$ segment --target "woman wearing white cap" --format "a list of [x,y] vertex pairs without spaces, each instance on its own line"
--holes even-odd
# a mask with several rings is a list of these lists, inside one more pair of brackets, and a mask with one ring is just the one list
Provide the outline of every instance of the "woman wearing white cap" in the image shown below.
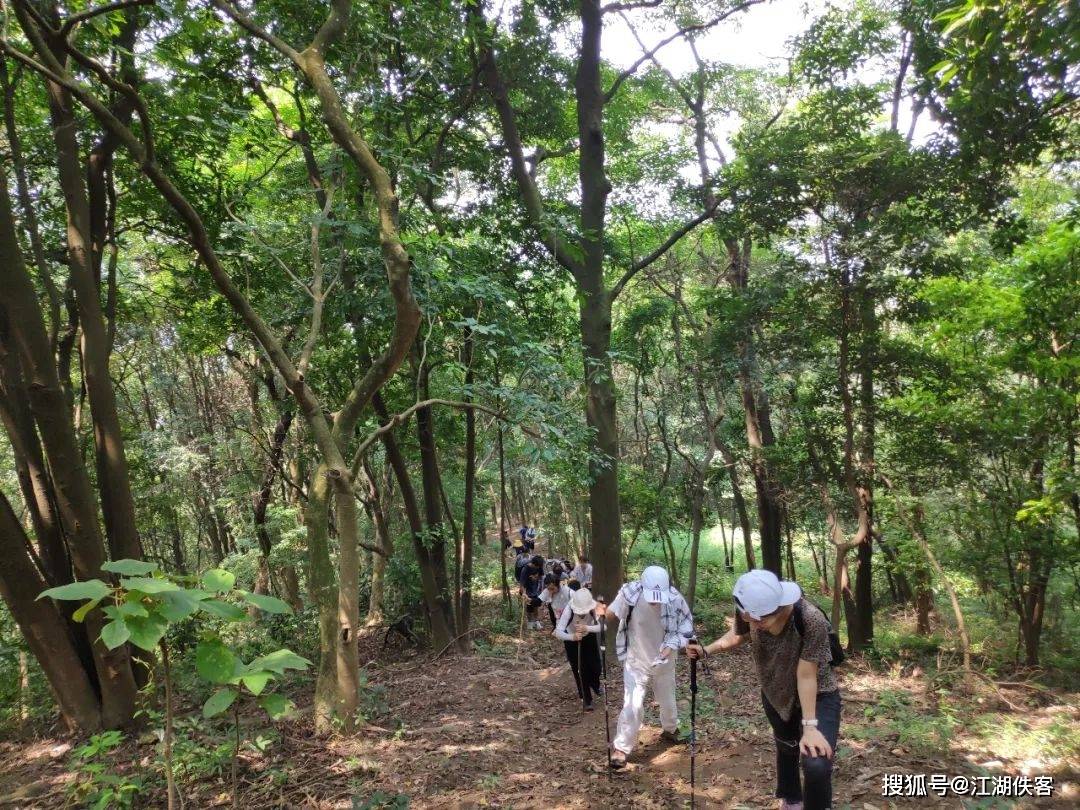
[[593,711],[593,695],[600,695],[601,664],[598,638],[601,628],[600,621],[595,612],[598,605],[588,589],[583,588],[573,592],[569,602],[569,609],[563,610],[554,631],[555,636],[564,641],[564,646],[584,709],[588,711]]
[[[780,810],[826,810],[832,806],[832,759],[838,738],[841,708],[840,694],[833,670],[829,622],[820,609],[803,598],[798,584],[779,580],[771,571],[753,570],[740,577],[733,589],[736,609],[734,626],[724,637],[704,647],[692,643],[686,652],[692,658],[738,646],[750,639],[766,715],[773,729],[777,748],[777,780],[776,797],[781,799]],[[799,773],[800,752],[802,756],[802,785]]]
[[[663,741],[677,743],[678,718],[675,691],[675,668],[678,650],[686,646],[693,633],[693,618],[685,599],[670,583],[667,571],[660,566],[650,566],[643,571],[641,579],[624,585],[606,612],[619,619],[616,647],[617,657],[623,664],[624,697],[610,763],[616,768],[622,767],[635,746],[643,719],[645,693],[651,682],[654,698],[659,702]],[[600,614],[606,613],[601,605]]]

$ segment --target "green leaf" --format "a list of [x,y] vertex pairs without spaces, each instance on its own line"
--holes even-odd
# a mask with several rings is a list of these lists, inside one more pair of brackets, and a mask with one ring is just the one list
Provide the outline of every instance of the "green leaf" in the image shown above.
[[294,705],[292,701],[280,694],[276,693],[270,693],[260,697],[258,701],[260,705],[269,715],[272,719],[277,720],[287,715],[294,709]]
[[264,611],[275,614],[293,614],[292,608],[280,599],[267,595],[241,591],[241,594],[244,600]]
[[266,670],[259,670],[243,675],[241,678],[242,683],[247,687],[252,694],[257,696],[261,694],[270,680],[274,678],[274,674]]
[[145,607],[137,601],[125,601],[118,606],[117,611],[118,615],[129,617],[146,617],[150,615]]
[[42,592],[37,598],[50,597],[57,600],[80,600],[84,599],[99,600],[110,594],[111,590],[107,584],[97,579],[91,579],[48,589]]
[[204,718],[210,718],[220,714],[228,709],[236,699],[239,693],[234,689],[226,687],[217,691],[204,703],[202,711]]
[[199,602],[191,596],[188,591],[182,591],[162,593],[159,598],[160,604],[158,610],[169,622],[176,622],[194,613],[199,608]]
[[264,656],[255,659],[248,664],[252,670],[267,669],[281,676],[287,669],[305,670],[312,664],[309,660],[297,655],[289,650],[283,648]]
[[157,564],[151,562],[141,561],[130,559],[123,559],[119,560],[107,562],[101,566],[102,570],[118,574],[124,576],[144,576],[158,570]]
[[211,569],[204,574],[201,581],[203,585],[207,590],[214,591],[227,591],[233,588],[235,581],[235,575],[222,569]]
[[235,654],[224,643],[217,639],[200,642],[196,651],[196,669],[200,676],[214,683],[223,684],[228,683],[233,676],[237,660]]
[[125,619],[125,623],[129,630],[131,643],[140,648],[150,651],[154,650],[168,627],[168,623],[163,617],[156,614],[152,614],[147,617],[131,617]]
[[75,622],[82,622],[90,611],[96,607],[100,603],[101,599],[94,599],[85,603],[75,611],[73,612],[72,617]]
[[110,622],[103,626],[101,633],[101,640],[109,650],[113,650],[127,642],[131,636],[131,632],[125,621],[119,619]]
[[180,586],[168,580],[161,578],[135,577],[122,579],[121,578],[120,585],[127,590],[132,590],[141,592],[147,594],[154,594],[177,591],[181,590]]
[[204,611],[211,614],[230,621],[237,621],[243,619],[246,615],[243,609],[229,603],[214,599],[207,599],[199,602],[199,608]]

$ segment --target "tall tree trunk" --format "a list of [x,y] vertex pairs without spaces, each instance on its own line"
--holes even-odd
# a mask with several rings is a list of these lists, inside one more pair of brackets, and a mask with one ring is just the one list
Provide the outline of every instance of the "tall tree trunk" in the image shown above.
[[[497,434],[500,494],[499,499],[499,549],[501,572],[501,583],[504,605],[508,610],[511,606],[511,593],[508,579],[507,562],[506,556],[510,545],[509,534],[511,529],[507,512],[508,508],[505,468],[503,426],[500,420],[497,425]],[[496,386],[501,385],[498,376],[498,370],[496,367]]]
[[468,5],[469,19],[478,26],[481,38],[480,69],[498,114],[514,178],[532,226],[538,230],[559,264],[572,275],[578,292],[580,333],[582,341],[586,392],[586,421],[592,432],[589,496],[590,528],[588,543],[596,571],[595,592],[609,596],[623,583],[623,562],[618,484],[619,451],[616,418],[616,401],[610,354],[612,302],[621,286],[607,290],[604,279],[606,202],[611,186],[606,175],[603,118],[605,95],[601,74],[601,45],[604,12],[600,0],[581,0],[579,7],[581,22],[580,50],[574,84],[579,148],[580,235],[574,248],[569,247],[544,214],[543,202],[526,161],[513,105],[497,65],[481,3]]
[[[771,408],[768,395],[757,378],[753,322],[748,322],[742,327],[737,347],[740,391],[743,408],[747,440],[751,455],[751,469],[754,481],[759,519],[759,528],[763,567],[782,577],[782,490],[768,461],[767,454],[775,442],[771,419]],[[738,296],[748,299],[748,280],[752,245],[748,237],[741,242],[733,239],[726,240],[729,257],[728,283]]]
[[[81,325],[81,354],[83,379],[89,399],[93,425],[102,513],[112,558],[142,558],[142,548],[136,524],[134,504],[115,394],[109,372],[108,339],[94,269],[93,247],[90,232],[90,208],[84,181],[78,139],[78,126],[72,107],[73,101],[67,89],[49,80],[47,87],[57,161],[58,175],[67,215],[66,235],[69,267]],[[58,52],[57,57],[62,63],[66,58]]]
[[39,663],[69,729],[90,732],[100,729],[103,721],[100,703],[92,682],[83,666],[65,621],[52,600],[38,600],[38,595],[48,587],[28,553],[29,542],[8,500],[0,492],[0,595],[8,607],[30,649]]
[[[425,529],[428,556],[437,587],[437,605],[449,634],[448,642],[457,634],[454,630],[453,599],[447,571],[445,550],[446,543],[441,502],[441,477],[435,443],[434,415],[430,406],[416,410],[416,428],[421,464],[421,480],[424,497]],[[421,371],[422,377],[422,393],[427,399],[427,369]]]
[[878,326],[872,289],[864,267],[861,281],[857,288],[861,337],[859,354],[861,437],[859,449],[858,491],[867,519],[867,535],[857,547],[857,565],[855,579],[855,606],[858,616],[856,637],[850,640],[854,650],[860,650],[872,644],[874,632],[872,577],[874,527],[873,482],[875,473],[876,431],[876,406],[874,384],[878,338]]
[[[471,619],[471,588],[473,573],[473,540],[475,529],[476,463],[476,418],[474,409],[469,408],[464,412],[466,421],[464,514],[459,554],[461,569],[457,595],[458,610],[456,628],[461,637],[459,645],[463,652],[467,652],[471,647],[468,635]],[[465,402],[471,402],[475,374],[474,367],[474,333],[466,326],[462,351],[462,363],[465,369]],[[500,548],[500,555],[505,562],[505,553]]]
[[[446,610],[445,592],[441,590],[435,562],[426,544],[424,526],[415,492],[406,463],[392,431],[386,431],[381,436],[387,459],[394,473],[403,502],[421,575],[421,585],[424,598],[424,604],[434,644],[440,648],[450,644],[455,635]],[[382,424],[389,423],[389,414],[380,395],[376,393],[371,403]],[[445,569],[444,565],[442,579],[445,585]]]
[[[60,382],[44,320],[38,307],[37,294],[22,259],[8,195],[6,172],[0,167],[0,289],[4,290],[0,304],[5,310],[21,363],[32,410],[55,486],[58,510],[68,535],[73,565],[79,579],[99,578],[105,557],[91,484],[78,447],[67,399]],[[126,646],[110,651],[98,640],[102,623],[100,610],[92,610],[86,619],[85,631],[92,644],[94,667],[101,695],[101,724],[112,728],[128,724],[134,715],[136,691],[129,654]]]
[[593,432],[593,452],[590,456],[590,483],[588,496],[590,519],[589,541],[594,572],[594,592],[612,599],[623,581],[622,565],[621,520],[618,487],[618,439],[616,419],[616,401],[610,352],[611,318],[610,299],[597,280],[596,287],[586,292],[580,303],[580,324],[585,352],[586,386],[586,423]]

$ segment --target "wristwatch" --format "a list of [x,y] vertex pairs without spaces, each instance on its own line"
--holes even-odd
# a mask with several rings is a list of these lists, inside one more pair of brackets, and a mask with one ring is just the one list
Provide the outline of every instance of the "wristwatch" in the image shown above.
[[811,726],[816,728],[818,725],[818,721],[815,717],[810,719],[802,719],[801,722],[802,726],[806,727],[807,726]]

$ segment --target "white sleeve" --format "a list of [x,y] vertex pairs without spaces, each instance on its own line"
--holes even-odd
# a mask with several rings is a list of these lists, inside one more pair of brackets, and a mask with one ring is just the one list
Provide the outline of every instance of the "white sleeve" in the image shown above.
[[549,592],[546,587],[542,591],[539,597],[541,602],[546,604],[551,602],[551,596]]
[[573,634],[567,631],[568,626],[573,615],[572,611],[565,608],[561,616],[560,616],[553,634],[558,638],[564,641],[575,641]]
[[623,596],[622,588],[619,593],[608,608],[608,612],[616,616],[621,622],[625,620],[628,609],[627,603]]

